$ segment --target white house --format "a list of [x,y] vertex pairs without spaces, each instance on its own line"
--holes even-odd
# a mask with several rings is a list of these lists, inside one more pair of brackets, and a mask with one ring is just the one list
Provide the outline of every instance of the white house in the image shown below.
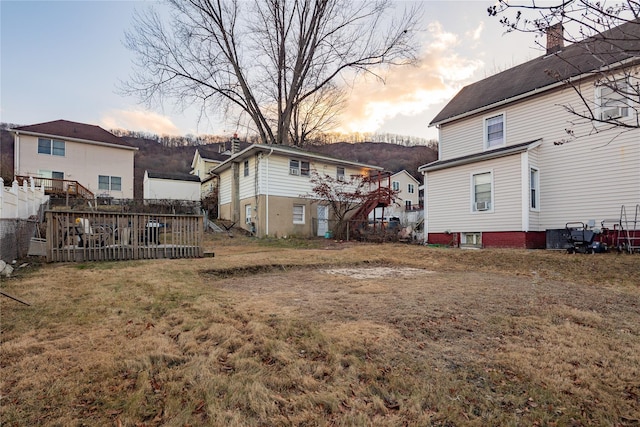
[[329,229],[330,213],[327,205],[315,202],[305,195],[310,194],[313,186],[310,180],[312,171],[333,176],[339,179],[352,175],[365,175],[373,171],[382,171],[380,167],[342,160],[286,146],[255,144],[246,148],[214,168],[212,172],[219,176],[219,218],[233,221],[260,237],[269,236],[289,236],[294,235],[302,237],[323,236]]
[[152,171],[146,170],[144,175],[143,190],[143,196],[145,200],[154,199],[200,201],[200,178],[191,174],[181,173],[172,173]]
[[[638,102],[625,103],[615,98],[593,71],[612,70],[632,88],[638,88],[639,57],[637,42],[640,31],[640,21],[636,20],[612,30],[609,35],[617,46],[608,45],[605,38],[593,38],[559,49],[551,49],[547,54],[465,87],[449,102],[430,123],[439,129],[439,159],[418,169],[424,174],[425,196],[425,241],[431,243],[478,246],[542,248],[546,246],[547,230],[563,229],[568,222],[578,221],[599,226],[602,221],[620,218],[621,206],[628,206],[631,213],[640,200],[640,131],[636,129],[611,128],[604,123],[577,120],[564,106],[587,109],[578,91],[600,119],[608,119],[612,104],[620,123],[638,124]],[[585,53],[585,48],[606,53],[596,58]],[[597,62],[605,57],[607,64]],[[567,141],[573,135],[575,140]]]
[[133,198],[134,178],[134,154],[137,149],[120,138],[97,126],[63,120],[18,127],[10,130],[14,136],[15,146],[14,162],[16,175],[54,179],[56,184],[62,186],[74,182],[86,188],[96,196],[107,196],[117,198]]
[[392,190],[398,191],[398,198],[395,204],[382,208],[376,208],[370,215],[370,219],[375,219],[397,217],[402,225],[414,225],[418,222],[422,215],[422,210],[419,200],[419,192],[420,182],[416,179],[406,170],[402,170],[391,175],[389,180]]

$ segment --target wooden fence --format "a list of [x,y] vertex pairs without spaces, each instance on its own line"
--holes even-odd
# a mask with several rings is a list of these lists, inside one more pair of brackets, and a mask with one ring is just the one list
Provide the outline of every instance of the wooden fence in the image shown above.
[[48,262],[75,262],[167,258],[191,258],[203,256],[203,220],[202,216],[125,213],[110,213],[67,211],[46,211],[46,256]]

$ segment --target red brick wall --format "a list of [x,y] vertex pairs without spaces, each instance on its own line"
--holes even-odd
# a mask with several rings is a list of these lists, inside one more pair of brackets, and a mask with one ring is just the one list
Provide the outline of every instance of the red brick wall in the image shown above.
[[428,233],[428,241],[427,243],[431,244],[435,244],[451,246],[458,246],[459,240],[458,233],[447,234],[449,233]]
[[[482,232],[482,241],[483,247],[513,248],[534,249],[542,249],[546,247],[546,232],[530,232],[515,231],[511,232]],[[447,233],[428,233],[428,244],[438,244],[458,246],[459,240],[459,233],[445,234]]]

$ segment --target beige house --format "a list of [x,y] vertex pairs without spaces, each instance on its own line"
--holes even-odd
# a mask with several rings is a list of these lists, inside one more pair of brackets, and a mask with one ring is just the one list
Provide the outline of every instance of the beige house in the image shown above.
[[328,231],[331,218],[328,206],[321,203],[314,203],[307,195],[311,193],[312,185],[310,180],[312,171],[333,176],[338,179],[352,175],[368,174],[372,171],[382,171],[379,167],[341,160],[291,147],[271,145],[253,144],[214,168],[212,172],[219,176],[219,218],[233,221],[260,237],[269,236],[297,236],[301,237],[322,236]]
[[201,190],[200,197],[204,198],[208,196],[212,193],[217,190],[217,177],[211,173],[214,168],[230,158],[234,152],[247,148],[250,144],[243,141],[232,140],[222,143],[218,143],[201,146],[195,150],[193,159],[191,165],[191,170],[190,174],[197,176],[201,182]]
[[90,190],[95,196],[106,196],[116,198],[133,198],[134,178],[134,154],[137,149],[118,137],[97,126],[63,120],[18,127],[10,130],[14,137],[15,147],[14,162],[16,175],[44,178],[52,178],[58,182],[73,181]]
[[[636,204],[640,204],[640,149],[638,129],[623,132],[621,128],[586,120],[579,121],[563,107],[586,108],[575,89],[579,89],[599,119],[605,120],[613,114],[622,123],[638,123],[639,103],[617,100],[594,75],[593,70],[602,70],[602,63],[584,52],[585,47],[619,53],[608,55],[607,69],[637,89],[640,58],[632,47],[640,32],[640,21],[612,30],[623,35],[614,37],[619,45],[624,46],[624,35],[634,34],[626,52],[604,46],[605,42],[594,39],[550,50],[547,54],[463,88],[430,123],[439,129],[439,160],[419,167],[424,176],[425,196],[425,242],[486,247],[492,246],[538,248],[548,246],[546,235],[565,228],[567,223],[577,221],[596,227],[607,221],[620,218],[621,206],[627,206],[632,216]],[[569,129],[577,138],[573,141],[565,129]],[[569,79],[575,87],[564,84]]]

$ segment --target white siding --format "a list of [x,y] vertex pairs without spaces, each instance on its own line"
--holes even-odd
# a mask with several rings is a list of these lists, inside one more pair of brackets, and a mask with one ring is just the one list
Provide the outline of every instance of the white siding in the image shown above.
[[[506,145],[512,145],[542,139],[541,146],[529,152],[529,165],[539,168],[540,190],[540,212],[528,212],[529,230],[538,231],[553,228],[564,228],[566,222],[611,219],[619,218],[622,204],[633,207],[640,202],[640,130],[622,132],[618,129],[594,131],[591,124],[571,126],[569,122],[576,119],[564,110],[563,105],[581,106],[574,90],[562,89],[529,98],[495,110],[506,114]],[[465,218],[458,204],[469,199],[459,194],[464,188],[462,182],[468,179],[468,170],[484,163],[429,173],[429,227],[432,232],[448,230],[457,231],[450,223],[466,227],[465,220],[471,220],[484,230],[498,231],[503,230],[522,230],[522,225],[514,229],[515,222],[510,218],[505,218],[506,222],[483,221],[479,223],[473,218]],[[488,113],[443,125],[440,130],[440,158],[444,160],[482,152],[483,130],[482,120]],[[595,89],[593,82],[582,83],[583,93],[588,97],[594,97]],[[578,138],[560,145],[553,144],[567,139],[566,128],[571,128]],[[527,218],[521,212],[514,212],[514,218]],[[502,218],[502,208],[496,201],[496,208]],[[493,166],[496,173],[502,174],[502,169]],[[513,192],[513,197],[520,198],[522,194]],[[509,200],[509,206],[515,203]]]
[[232,185],[231,187],[232,179],[232,169],[230,168],[220,174],[219,197],[219,204],[226,204],[231,203],[232,197]]
[[[255,188],[255,158],[249,158],[244,160],[239,163],[239,196],[241,200],[253,197],[256,193]],[[244,164],[245,160],[248,160],[249,164],[249,175],[244,177]]]
[[[274,154],[269,157],[264,157],[262,162],[268,162],[268,183],[267,180],[267,166],[265,164],[260,167],[261,178],[259,184],[259,194],[263,195],[268,194],[272,196],[280,196],[297,198],[311,193],[313,186],[311,182],[311,176],[290,175],[289,170],[289,159],[303,159],[298,157],[290,157]],[[321,174],[326,174],[335,178],[336,174],[336,165],[317,162],[312,161],[310,164],[311,174],[314,170]],[[364,173],[361,169],[345,167],[345,176],[347,180],[352,175]]]
[[[456,232],[512,231],[521,230],[521,221],[520,208],[521,198],[520,155],[514,155],[506,157],[428,173],[427,176],[429,196],[427,214],[429,232],[443,232],[447,231]],[[493,198],[494,204],[492,212],[471,212],[471,175],[482,172],[493,171]]]
[[173,180],[150,178],[145,178],[144,183],[144,199],[151,199],[187,200],[196,201],[200,200],[200,183],[198,182]]

